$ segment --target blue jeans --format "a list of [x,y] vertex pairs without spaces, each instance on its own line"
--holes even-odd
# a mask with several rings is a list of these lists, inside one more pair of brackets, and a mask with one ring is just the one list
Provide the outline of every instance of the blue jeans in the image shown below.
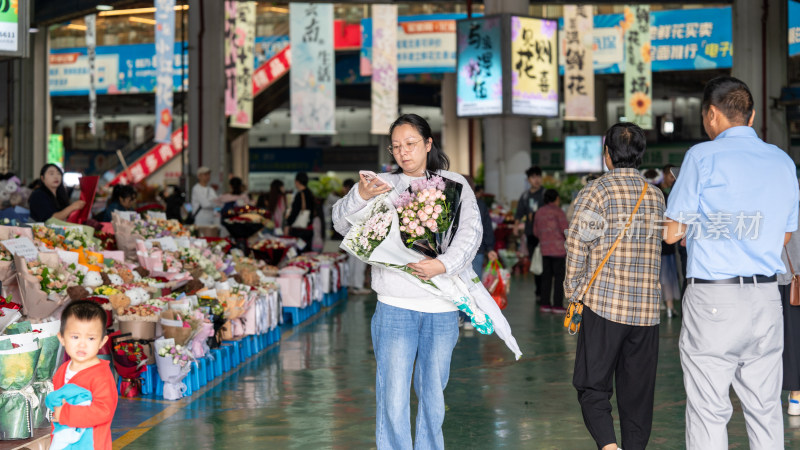
[[485,255],[481,253],[477,253],[475,257],[472,262],[472,267],[476,274],[480,277],[482,276],[483,267],[485,260]]
[[416,419],[416,435],[414,448],[419,450],[444,449],[444,440],[441,428],[445,413],[444,390],[448,381],[452,352],[458,340],[458,312],[434,313],[425,313],[394,307],[378,301],[371,324],[372,340],[377,364],[376,379],[376,441],[378,449],[408,450],[412,449],[410,422],[410,387],[413,373],[415,391],[419,401]]

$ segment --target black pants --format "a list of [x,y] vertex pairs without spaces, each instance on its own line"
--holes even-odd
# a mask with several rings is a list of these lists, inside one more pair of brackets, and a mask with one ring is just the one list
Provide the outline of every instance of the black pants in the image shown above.
[[[526,241],[529,258],[532,260],[534,251],[539,244],[539,240],[535,235],[531,234],[526,234]],[[542,281],[542,275],[534,275],[535,285],[535,294],[537,298],[537,303],[541,304],[550,304],[542,301],[543,292],[545,292],[541,289]]]
[[[563,307],[563,286],[565,275],[565,267],[566,257],[555,257],[543,256],[543,272],[541,276],[541,287],[542,305],[546,306]],[[552,303],[551,302],[551,289],[553,290]]]
[[303,240],[307,245],[298,253],[303,253],[312,251],[313,229],[290,228],[289,232],[289,236],[298,238]]
[[586,426],[599,448],[616,442],[610,399],[613,393],[612,378],[616,381],[617,399],[622,438],[620,447],[626,450],[639,450],[645,448],[649,439],[652,425],[655,383],[658,354],[659,326],[630,326],[609,321],[599,316],[588,308],[584,307],[582,324],[578,337],[573,383],[578,392],[578,397]]
[[780,285],[780,292],[783,306],[784,332],[783,371],[783,389],[791,391],[800,391],[800,306],[792,306],[789,304],[790,296],[790,285]]

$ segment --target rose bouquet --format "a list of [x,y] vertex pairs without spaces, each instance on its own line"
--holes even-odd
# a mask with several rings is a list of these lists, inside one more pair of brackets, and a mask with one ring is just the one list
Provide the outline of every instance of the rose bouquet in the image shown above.
[[507,322],[492,298],[474,274],[467,269],[458,274],[442,274],[425,281],[413,275],[407,264],[419,262],[422,257],[434,258],[445,252],[455,236],[460,216],[461,183],[435,176],[428,179],[413,181],[408,189],[392,191],[374,198],[363,208],[346,218],[352,225],[341,245],[344,250],[367,263],[397,271],[411,279],[421,287],[436,296],[449,299],[460,310],[468,315],[474,327],[482,334],[491,334],[495,330],[519,359],[521,354]]
[[0,435],[5,439],[26,439],[33,436],[35,410],[39,407],[39,398],[31,385],[35,375],[41,349],[38,339],[30,333],[23,336],[6,336],[0,337]]
[[182,398],[187,388],[183,381],[191,369],[191,361],[194,359],[187,349],[181,345],[176,345],[172,339],[160,339],[155,342],[156,354],[156,361],[159,375],[164,383],[163,390],[164,399],[169,400],[176,400]]
[[21,316],[21,305],[9,301],[12,299],[0,297],[0,335],[10,325],[17,321]]
[[140,390],[140,376],[146,368],[147,356],[143,345],[135,341],[123,341],[115,344],[113,348],[113,361],[115,369],[122,379],[121,386],[121,396],[130,398],[138,395]]

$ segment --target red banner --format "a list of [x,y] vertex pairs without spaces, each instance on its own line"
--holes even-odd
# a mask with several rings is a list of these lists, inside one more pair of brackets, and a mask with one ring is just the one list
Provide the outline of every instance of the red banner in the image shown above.
[[155,172],[182,151],[188,142],[188,136],[184,137],[188,130],[188,126],[185,124],[182,130],[177,130],[172,133],[170,144],[158,144],[133,163],[129,165],[128,170],[124,171],[111,181],[109,184],[114,185],[118,183],[127,184],[135,184],[143,180],[148,176]]
[[287,46],[265,63],[257,69],[253,76],[253,97],[257,96],[276,80],[287,73],[291,65],[291,54],[290,47]]

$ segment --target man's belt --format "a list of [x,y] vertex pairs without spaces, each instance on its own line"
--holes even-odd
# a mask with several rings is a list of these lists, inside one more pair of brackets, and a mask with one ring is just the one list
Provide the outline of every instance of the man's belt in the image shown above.
[[696,278],[692,278],[688,279],[693,283],[702,284],[746,284],[771,283],[777,281],[777,276],[775,275],[770,276],[756,275],[757,276],[741,277],[736,277],[718,280],[708,280]]

